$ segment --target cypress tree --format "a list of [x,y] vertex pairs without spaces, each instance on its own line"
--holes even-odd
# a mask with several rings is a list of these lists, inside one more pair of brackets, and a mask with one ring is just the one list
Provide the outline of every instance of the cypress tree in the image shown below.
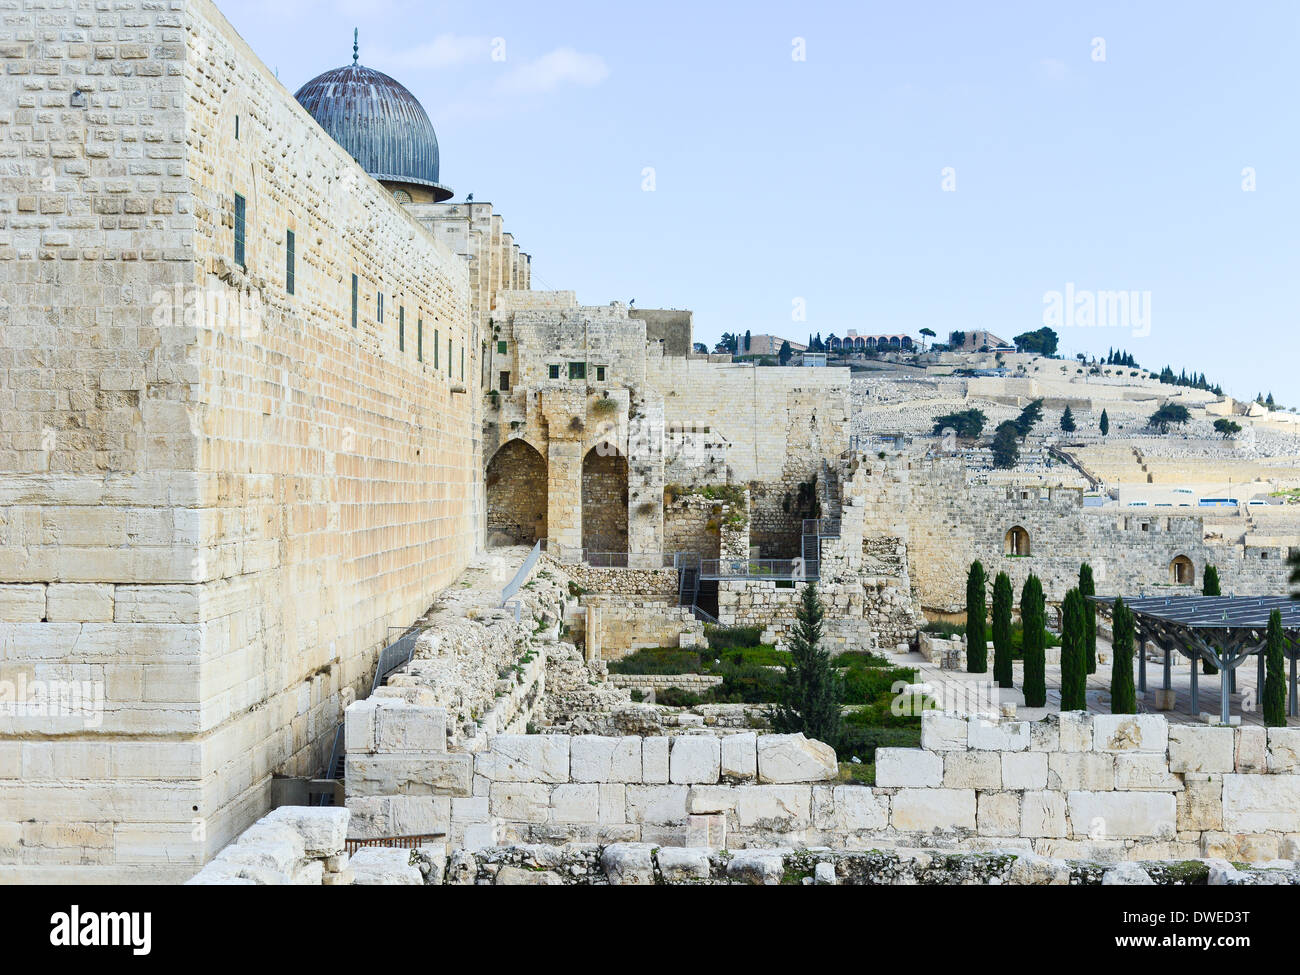
[[970,566],[967,583],[967,622],[966,626],[967,646],[967,672],[972,673],[985,673],[987,669],[987,638],[986,621],[987,613],[985,589],[986,582],[985,570],[980,561],[976,560]]
[[1108,435],[1109,427],[1109,420],[1107,411],[1104,408],[1100,418],[1099,428],[1102,435],[1104,436]]
[[1133,642],[1134,634],[1132,617],[1122,599],[1117,597],[1112,610],[1112,632],[1111,713],[1116,714],[1137,714],[1136,695],[1133,676]]
[[[1085,635],[1085,649],[1088,674],[1094,674],[1097,669],[1097,625],[1096,604],[1085,598],[1084,602],[1086,630]],[[1079,589],[1081,596],[1088,597],[1095,595],[1095,587],[1092,567],[1087,562],[1080,566]]]
[[[1221,596],[1219,577],[1215,566],[1207,564],[1203,572],[1203,589],[1202,594],[1206,596]],[[1202,659],[1202,675],[1213,675],[1218,673],[1218,668],[1208,661]]]
[[1283,644],[1284,640],[1281,616],[1279,609],[1274,609],[1270,615],[1267,630],[1266,659],[1266,673],[1263,691],[1263,705],[1265,725],[1269,727],[1283,727],[1287,726],[1286,705],[1287,691],[1284,670]]
[[1046,705],[1045,660],[1045,604],[1041,582],[1036,575],[1031,574],[1025,582],[1021,596],[1021,614],[1023,634],[1024,682],[1023,690],[1026,707],[1042,707]]
[[999,572],[994,582],[992,609],[992,640],[994,644],[994,677],[998,686],[1004,688],[1013,688],[1012,610],[1013,606],[1013,591],[1009,578],[1005,572]]
[[779,733],[800,733],[837,748],[840,738],[842,688],[838,673],[832,666],[829,652],[820,647],[824,611],[814,582],[804,587],[789,643],[791,662],[786,665],[781,691],[781,702],[770,711],[768,716],[774,730]]
[[1083,596],[1076,587],[1067,593],[1063,606],[1061,662],[1061,697],[1060,710],[1065,711],[1086,710],[1086,626]]

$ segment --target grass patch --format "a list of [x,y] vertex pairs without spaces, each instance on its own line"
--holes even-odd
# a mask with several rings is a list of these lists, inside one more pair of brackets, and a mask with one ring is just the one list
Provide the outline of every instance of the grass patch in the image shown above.
[[854,763],[850,761],[840,761],[839,766],[838,781],[842,783],[872,786],[875,784],[875,763]]

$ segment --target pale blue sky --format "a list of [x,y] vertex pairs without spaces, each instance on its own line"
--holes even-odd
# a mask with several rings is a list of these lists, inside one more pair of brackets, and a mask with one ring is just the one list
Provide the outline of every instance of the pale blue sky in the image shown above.
[[[705,3],[419,2],[412,0],[217,0],[222,10],[291,91],[319,72],[351,61],[352,26],[361,28],[361,62],[395,76],[421,99],[440,137],[443,183],[495,205],[534,262],[533,287],[573,289],[586,304],[635,298],[639,306],[692,308],[698,338],[712,343],[724,330],[806,335],[986,328],[1007,338],[1042,325],[1045,292],[1065,290],[1150,292],[1150,335],[1114,328],[1059,328],[1065,353],[1126,347],[1146,366],[1196,369],[1242,398],[1270,389],[1285,405],[1300,405],[1300,318],[1296,294],[1300,251],[1300,3],[1104,2]],[[791,321],[795,299],[806,302],[807,322]],[[791,58],[795,37],[806,42],[806,61]],[[955,171],[955,192],[941,188],[945,166]],[[654,168],[654,192],[642,190],[644,168]],[[1254,169],[1256,190],[1242,191],[1245,168]],[[493,60],[493,38],[503,39],[505,60]],[[1105,61],[1093,60],[1097,37],[1105,39]]]

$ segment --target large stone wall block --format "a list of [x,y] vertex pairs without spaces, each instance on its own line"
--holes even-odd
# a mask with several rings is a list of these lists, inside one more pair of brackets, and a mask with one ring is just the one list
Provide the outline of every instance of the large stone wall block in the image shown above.
[[1146,714],[1130,715],[1093,715],[1093,750],[1107,752],[1136,751],[1164,753],[1168,746],[1169,723],[1163,715],[1150,715]]
[[720,743],[718,738],[712,735],[680,735],[672,739],[670,754],[670,781],[674,784],[686,785],[693,784],[713,784],[719,782],[720,766]]
[[825,743],[807,738],[801,734],[787,735],[759,735],[757,744],[758,782],[776,784],[802,782],[818,782],[834,780],[838,775],[838,764],[834,749]]
[[749,732],[726,736],[721,739],[721,760],[720,775],[723,782],[736,783],[754,782],[757,777],[757,734]]
[[1168,731],[1168,744],[1169,766],[1172,772],[1224,773],[1235,771],[1235,741],[1233,728],[1227,727],[1214,727],[1199,725],[1172,725]]
[[940,787],[943,783],[945,768],[944,754],[966,756],[966,752],[936,753],[922,749],[881,747],[876,749],[876,785],[883,788],[906,787]]
[[570,742],[571,778],[576,782],[639,783],[643,781],[643,764],[642,739],[638,736],[626,736],[617,738],[593,736],[575,736]]
[[489,748],[476,756],[475,772],[493,781],[512,782],[537,782],[559,784],[570,780],[570,737],[563,735],[496,735],[490,741]]
[[975,831],[976,827],[976,794],[974,790],[926,789],[904,788],[894,794],[891,801],[891,824],[898,832],[919,833],[942,832],[957,830]]
[[1176,799],[1172,793],[1071,791],[1066,796],[1072,836],[1078,839],[1109,840],[1143,838],[1170,840],[1176,836]]
[[968,744],[971,749],[999,751],[1022,751],[1028,749],[1030,741],[1029,722],[1021,721],[993,721],[980,717],[969,717],[968,722]]

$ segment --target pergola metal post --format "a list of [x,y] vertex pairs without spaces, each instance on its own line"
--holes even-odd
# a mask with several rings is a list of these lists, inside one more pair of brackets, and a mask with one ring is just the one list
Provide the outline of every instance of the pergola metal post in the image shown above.
[[1166,646],[1164,650],[1163,679],[1163,689],[1168,690],[1172,688],[1172,659],[1170,649]]
[[1190,706],[1192,717],[1199,715],[1199,690],[1198,681],[1199,659],[1195,656],[1190,656],[1190,663],[1191,667],[1190,676]]
[[1297,716],[1298,712],[1297,707],[1297,659],[1294,657],[1290,658],[1289,677],[1290,691],[1288,701],[1288,712],[1289,716]]
[[1232,676],[1235,672],[1235,660],[1230,666],[1225,654],[1215,654],[1218,657],[1221,677],[1220,701],[1221,709],[1221,723],[1227,726],[1230,722],[1230,697],[1234,683]]
[[1147,689],[1146,676],[1146,652],[1147,642],[1144,637],[1139,643],[1138,668],[1138,689],[1139,693],[1145,694]]

